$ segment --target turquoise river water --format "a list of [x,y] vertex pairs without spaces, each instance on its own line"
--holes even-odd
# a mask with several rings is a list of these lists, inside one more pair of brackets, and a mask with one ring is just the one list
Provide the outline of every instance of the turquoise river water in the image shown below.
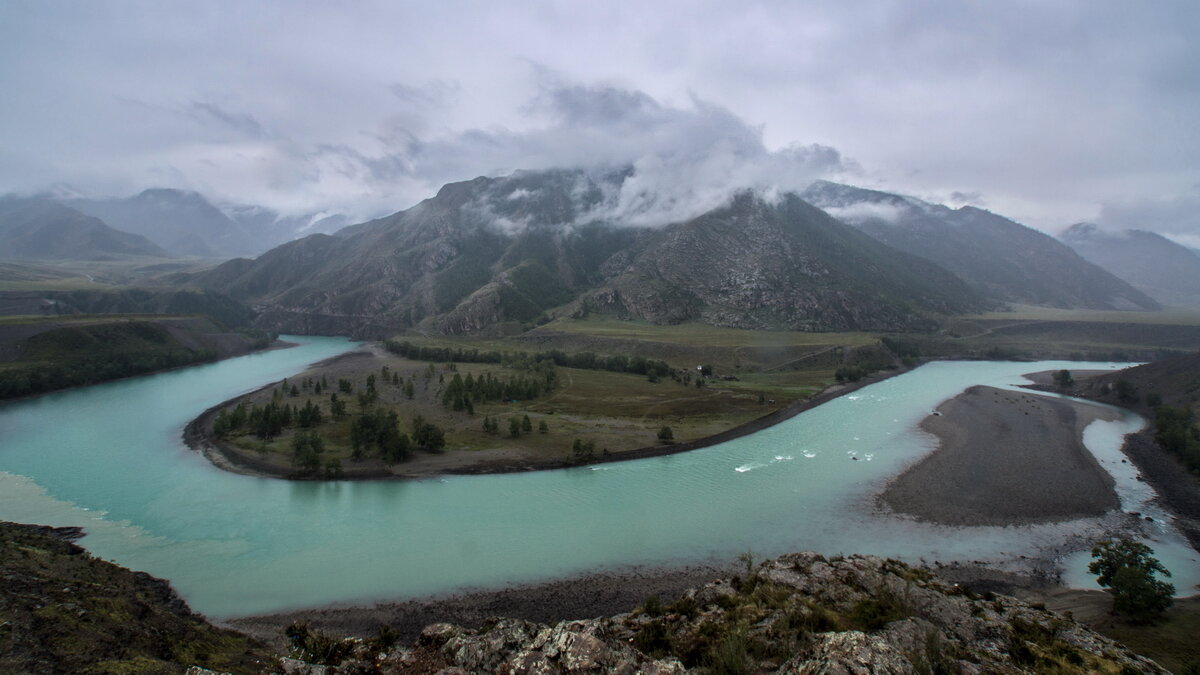
[[[394,482],[292,482],[235,475],[216,469],[180,441],[182,426],[211,405],[301,371],[306,365],[348,350],[355,344],[336,338],[288,337],[300,346],[0,405],[0,520],[85,527],[84,546],[101,557],[169,579],[197,611],[221,618],[293,608],[401,598],[554,578],[601,568],[714,561],[727,562],[748,549],[760,557],[796,550],[883,554],[913,561],[984,560],[1003,566],[1048,551],[1066,560],[1068,581],[1088,584],[1080,551],[1112,525],[1113,517],[1027,527],[948,528],[877,513],[872,500],[885,481],[931,450],[934,442],[915,425],[940,402],[975,384],[1010,386],[1022,382],[1021,373],[1051,369],[1115,368],[1124,365],[1069,362],[937,362],[859,390],[761,432],[719,445],[673,456],[554,471]],[[1120,438],[1143,422],[1129,413],[1120,421],[1089,426],[1086,441],[1116,476],[1125,509],[1157,514],[1149,491],[1119,459]],[[1170,569],[1181,593],[1200,581],[1200,559],[1159,516],[1143,533]]]

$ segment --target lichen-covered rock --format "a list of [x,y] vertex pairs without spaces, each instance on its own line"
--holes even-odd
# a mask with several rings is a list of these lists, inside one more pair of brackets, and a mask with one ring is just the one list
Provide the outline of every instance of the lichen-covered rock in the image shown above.
[[800,675],[904,675],[914,672],[913,666],[907,658],[883,637],[876,635],[868,635],[859,631],[848,631],[839,633],[825,633],[815,636],[817,642],[807,653],[794,658],[779,669],[778,673]]
[[688,592],[669,604],[651,603],[630,613],[604,618],[561,622],[551,626],[513,619],[496,619],[475,630],[441,623],[428,626],[411,648],[379,653],[367,643],[357,642],[354,657],[326,673],[381,673],[624,674],[647,673],[663,675],[696,671],[847,675],[874,673],[1019,673],[1051,671],[1061,673],[1166,673],[1156,664],[1066,618],[1005,596],[981,597],[936,579],[929,571],[869,555],[830,559],[811,553],[797,553],[767,561],[747,576],[718,581]]

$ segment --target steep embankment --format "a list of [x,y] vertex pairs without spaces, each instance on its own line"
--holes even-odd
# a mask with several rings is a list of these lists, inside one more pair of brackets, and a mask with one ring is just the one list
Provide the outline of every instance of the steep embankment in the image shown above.
[[71,542],[83,535],[77,528],[52,528],[0,522],[0,659],[0,673],[182,673],[190,665],[240,673],[264,672],[271,653],[253,638],[208,625],[202,617],[192,613],[167,582],[99,560]]

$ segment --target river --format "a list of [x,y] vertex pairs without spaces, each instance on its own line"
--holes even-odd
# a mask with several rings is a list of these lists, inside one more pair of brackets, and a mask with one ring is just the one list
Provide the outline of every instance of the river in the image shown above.
[[[355,344],[336,338],[286,337],[300,346],[0,405],[0,520],[85,527],[82,545],[101,557],[169,579],[197,611],[220,618],[287,609],[401,598],[545,579],[625,565],[726,561],[750,549],[758,558],[796,550],[890,555],[908,560],[984,560],[1003,565],[1040,551],[1081,549],[1104,532],[1104,518],[1028,527],[948,528],[873,513],[872,498],[884,481],[932,449],[932,438],[915,427],[937,404],[974,384],[1010,387],[1026,372],[1054,369],[1108,369],[1127,364],[1063,362],[937,362],[859,390],[761,432],[719,445],[672,456],[553,471],[394,482],[291,482],[223,473],[181,443],[182,426],[209,406],[300,371],[308,364],[351,349]],[[1122,471],[1116,452],[1122,435],[1141,426],[1141,418],[1127,413],[1122,421],[1089,426],[1087,443],[1117,475],[1125,509],[1154,513],[1147,488]],[[1160,520],[1147,533],[1181,590],[1200,581],[1198,557]],[[1087,560],[1075,556],[1067,577],[1087,582],[1078,570]]]

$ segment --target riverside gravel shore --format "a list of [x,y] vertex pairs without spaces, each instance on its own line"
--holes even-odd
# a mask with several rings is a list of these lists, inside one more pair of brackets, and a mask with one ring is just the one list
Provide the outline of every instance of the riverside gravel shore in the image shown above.
[[1120,506],[1111,478],[1082,443],[1082,430],[1095,419],[1117,419],[1117,413],[1099,406],[977,385],[947,401],[921,423],[921,428],[937,437],[939,448],[892,481],[880,496],[881,503],[895,512],[912,515],[922,520],[957,526],[1013,525],[1067,520],[1100,515]]
[[431,623],[447,622],[474,628],[495,617],[519,618],[542,623],[554,623],[560,620],[611,615],[629,611],[651,596],[657,596],[666,604],[687,590],[736,573],[732,566],[690,565],[675,567],[638,567],[596,572],[543,583],[517,585],[495,590],[466,591],[449,595],[363,606],[318,608],[232,619],[223,624],[278,646],[285,646],[284,631],[291,623],[302,622],[319,631],[338,636],[372,636],[385,624],[398,632],[401,642],[414,641],[423,628]]

